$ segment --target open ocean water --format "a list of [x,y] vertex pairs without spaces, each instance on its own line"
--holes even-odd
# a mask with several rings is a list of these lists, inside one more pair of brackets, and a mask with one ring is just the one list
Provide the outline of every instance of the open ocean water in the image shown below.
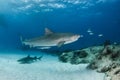
[[[94,45],[101,44],[106,40],[110,40],[112,42],[120,42],[120,36],[119,38],[120,30],[120,4],[119,6],[120,2],[119,0],[8,0],[0,0],[0,46],[6,48],[14,48],[20,46],[21,46],[20,36],[23,36],[24,39],[28,39],[44,35],[44,28],[46,27],[50,29],[55,32],[67,32],[79,34],[85,36],[74,43],[64,46],[64,48],[72,48],[77,49]],[[93,35],[91,35],[86,31],[89,29],[92,31]],[[102,34],[102,37],[97,35]]]
[[[63,50],[75,50],[92,46],[101,45],[102,45],[104,41],[108,40],[112,43],[119,44],[120,42],[120,0],[0,0],[0,54],[4,54],[8,54],[8,57],[1,55],[1,57],[4,56],[4,57],[0,59],[0,63],[3,67],[0,68],[0,72],[4,66],[9,66],[10,64],[10,67],[6,67],[6,68],[2,70],[7,74],[8,74],[15,70],[7,70],[11,67],[17,69],[18,68],[19,70],[14,72],[20,74],[20,76],[16,75],[12,73],[12,79],[10,74],[8,78],[5,76],[0,78],[2,80],[27,80],[25,79],[34,80],[49,80],[45,76],[52,76],[47,73],[47,71],[43,69],[47,69],[51,68],[48,70],[49,74],[52,68],[49,64],[53,64],[60,65],[60,69],[57,65],[55,70],[57,69],[57,74],[55,75],[55,72],[51,73],[56,76],[50,78],[50,80],[54,78],[60,77],[60,79],[54,79],[57,80],[61,80],[61,74],[60,70],[62,70],[66,76],[62,79],[64,80],[68,79],[69,75],[74,75],[74,77],[70,77],[70,79],[68,80],[88,80],[84,77],[86,73],[81,74],[83,75],[82,79],[78,79],[79,77],[79,72],[71,73],[72,71],[74,72],[74,70],[69,70],[71,71],[67,70],[71,68],[79,69],[78,66],[74,66],[69,64],[68,65],[60,63],[56,61],[57,59],[54,60],[57,62],[52,62],[44,63],[44,58],[42,63],[43,67],[40,67],[39,71],[43,70],[44,74],[42,74],[43,77],[39,78],[36,70],[33,69],[34,65],[28,69],[28,73],[26,77],[21,78],[23,74],[27,73],[27,69],[25,72],[23,71],[29,66],[21,66],[16,63],[15,60],[25,56],[24,53],[27,55],[27,54],[31,54],[29,51],[37,53],[44,54],[37,49],[38,52],[36,52],[36,49],[28,49],[28,45],[27,47],[23,45],[22,44],[21,40],[20,39],[22,35],[23,39],[23,40],[41,36],[45,35],[45,28],[49,29],[55,33],[71,33],[78,34],[82,36],[76,41],[72,43],[64,45],[61,47],[53,47],[46,51]],[[34,74],[30,72],[30,71],[32,68],[36,74],[33,77],[29,76]],[[36,67],[34,68],[38,68],[39,64],[35,63]],[[24,72],[19,73],[18,73],[20,69]],[[0,73],[1,76],[5,75],[4,73]],[[26,48],[28,51],[23,52]],[[11,59],[10,61],[6,59],[8,58]],[[8,62],[12,61],[12,59],[14,61],[10,63]],[[49,68],[44,67],[48,65]],[[50,56],[50,61],[52,61],[51,57]],[[97,77],[96,79],[90,79],[93,80],[97,80]],[[16,54],[15,56],[10,54]],[[20,56],[16,55],[20,53]],[[100,80],[103,78],[99,78],[98,80]],[[47,58],[49,62],[48,57],[44,57]],[[95,73],[98,78],[97,73]],[[17,77],[13,78],[13,76],[15,76]],[[68,67],[67,69],[64,67]],[[52,66],[55,67],[55,65]],[[87,77],[90,78],[90,76]]]

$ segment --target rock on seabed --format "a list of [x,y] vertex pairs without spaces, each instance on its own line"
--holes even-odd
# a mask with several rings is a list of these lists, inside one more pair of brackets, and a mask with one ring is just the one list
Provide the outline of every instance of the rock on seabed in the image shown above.
[[59,60],[63,62],[67,62],[73,64],[88,63],[90,64],[86,67],[89,69],[95,70],[100,73],[105,73],[106,77],[105,75],[105,80],[120,80],[120,45],[107,45],[105,46],[97,46],[91,47],[84,49],[73,51],[69,52],[65,52],[63,53],[59,56]]

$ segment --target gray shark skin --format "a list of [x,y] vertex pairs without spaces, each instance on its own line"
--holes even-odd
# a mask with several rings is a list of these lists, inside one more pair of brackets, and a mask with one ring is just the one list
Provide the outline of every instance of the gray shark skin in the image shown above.
[[21,38],[22,44],[27,45],[29,45],[31,47],[38,47],[36,48],[42,47],[39,49],[48,49],[53,46],[56,46],[61,47],[62,45],[71,43],[77,41],[80,37],[81,36],[76,34],[70,33],[55,33],[50,30],[47,28],[45,28],[45,35],[43,36],[31,39],[25,40],[23,41]]
[[38,60],[41,60],[42,56],[38,57],[34,56],[36,57],[32,57],[29,55],[26,57],[22,58],[18,60],[17,61],[22,64],[29,64],[34,62]]

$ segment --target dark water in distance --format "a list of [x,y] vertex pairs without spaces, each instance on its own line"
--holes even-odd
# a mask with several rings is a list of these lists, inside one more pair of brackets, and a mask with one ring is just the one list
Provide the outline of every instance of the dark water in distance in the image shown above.
[[[47,27],[53,31],[56,32],[69,32],[79,34],[84,36],[85,37],[81,38],[76,42],[63,46],[63,48],[70,49],[77,49],[103,43],[106,40],[111,40],[111,42],[120,42],[120,1],[118,0],[45,0],[47,1],[41,0],[18,0],[20,1],[14,0],[1,0],[0,3],[0,48],[17,48],[21,45],[20,36],[23,36],[23,38],[27,39],[44,35],[44,28]],[[92,30],[94,34],[93,35],[89,35],[87,31],[88,29]],[[103,35],[102,37],[97,36],[100,34],[104,34]]]

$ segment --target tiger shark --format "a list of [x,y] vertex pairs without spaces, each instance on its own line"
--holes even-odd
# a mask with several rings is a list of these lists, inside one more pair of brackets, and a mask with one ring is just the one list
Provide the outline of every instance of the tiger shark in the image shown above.
[[54,46],[56,46],[60,47],[66,44],[67,44],[77,41],[81,36],[77,34],[69,33],[55,33],[49,29],[47,28],[45,28],[45,35],[38,37],[30,39],[23,40],[21,36],[21,38],[22,44],[27,45],[29,45],[31,47],[35,47],[39,49],[48,49]]

